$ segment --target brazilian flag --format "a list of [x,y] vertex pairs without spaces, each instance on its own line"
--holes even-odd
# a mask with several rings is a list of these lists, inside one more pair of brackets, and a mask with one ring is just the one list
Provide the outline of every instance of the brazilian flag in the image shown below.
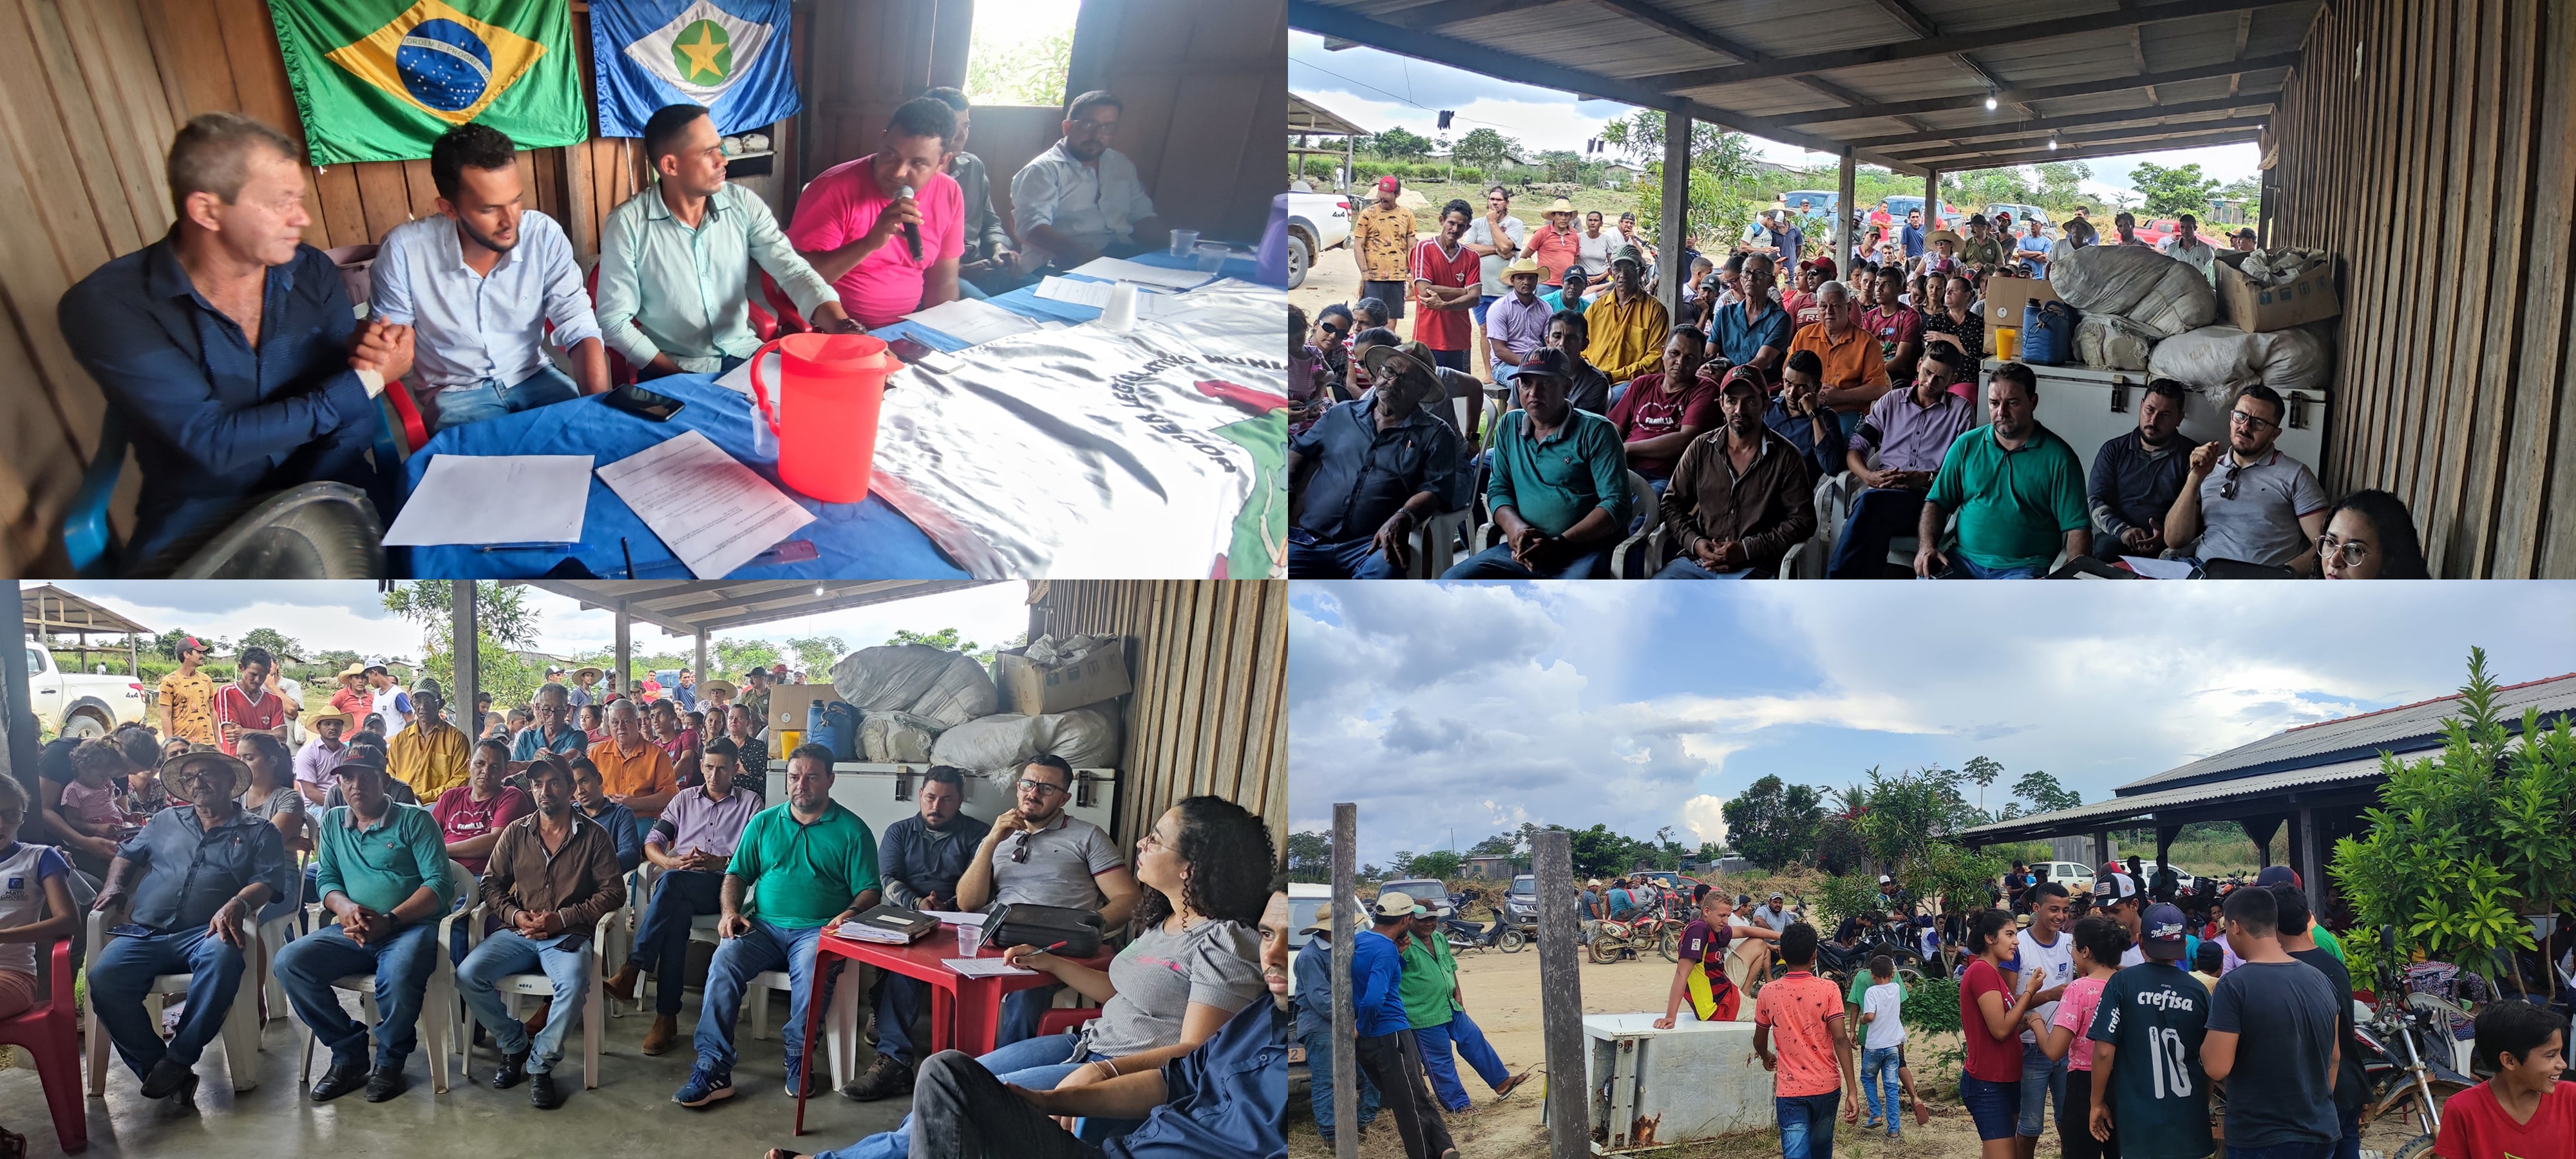
[[522,149],[563,146],[588,139],[589,127],[567,0],[270,0],[268,4],[304,126],[310,159],[315,164],[426,158],[435,139],[455,125],[478,121],[506,134]]

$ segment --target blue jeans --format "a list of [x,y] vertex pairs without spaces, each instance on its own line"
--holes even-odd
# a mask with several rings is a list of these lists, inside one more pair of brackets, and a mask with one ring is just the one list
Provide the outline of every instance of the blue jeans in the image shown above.
[[909,1067],[919,1062],[911,1036],[911,1025],[918,1012],[928,984],[919,980],[890,972],[882,972],[875,1006],[877,1037],[873,1047],[877,1054]]
[[1863,491],[1855,502],[1842,533],[1837,540],[1827,568],[1828,577],[1838,579],[1883,577],[1890,540],[1916,532],[1924,497],[1922,493],[1898,488],[1871,488]]
[[1488,1087],[1497,1091],[1510,1079],[1510,1072],[1465,1011],[1453,1011],[1451,1020],[1445,1024],[1414,1029],[1425,1073],[1436,1096],[1450,1112],[1463,1112],[1470,1107],[1470,1099],[1456,1071],[1452,1049],[1472,1067]]
[[2007,1084],[1978,1078],[1963,1071],[1960,1080],[1961,1101],[1971,1116],[1981,1142],[2010,1138],[2016,1133],[2015,1118],[2018,1112],[2021,1084],[2018,1080]]
[[1486,324],[1487,313],[1493,303],[1500,300],[1501,295],[1483,295],[1475,305],[1471,307],[1471,314],[1477,326],[1481,328]]
[[997,1048],[1036,1038],[1040,1021],[1052,1004],[1055,995],[1064,988],[1062,982],[1009,993],[1004,997],[998,1021],[995,1043]]
[[2022,1076],[2019,1093],[2018,1134],[2035,1138],[2043,1135],[2044,1117],[2053,1105],[2058,1116],[2063,1116],[2068,1062],[2064,1058],[2051,1062],[2036,1043],[2024,1043]]
[[2327,1159],[2335,1153],[2338,1144],[2334,1142],[2293,1142],[2260,1147],[2241,1147],[2230,1145],[2224,1148],[2225,1159]]
[[1613,544],[1605,544],[1573,556],[1560,567],[1549,571],[1536,570],[1513,559],[1509,544],[1500,544],[1483,550],[1454,565],[1441,576],[1445,579],[1608,579],[1608,564]]
[[1335,543],[1322,542],[1303,530],[1292,530],[1289,543],[1290,573],[1292,577],[1306,579],[1401,579],[1404,573],[1377,548],[1373,538],[1361,538]]
[[1780,1134],[1783,1159],[1830,1159],[1833,1152],[1832,1142],[1840,1094],[1839,1090],[1816,1095],[1797,1097],[1775,1096],[1775,1116]]
[[1897,1047],[1864,1049],[1859,1066],[1859,1079],[1868,1115],[1882,1119],[1889,1134],[1898,1134],[1901,1087],[1899,1073],[1900,1053]]
[[1463,373],[1468,372],[1470,368],[1468,351],[1462,350],[1435,350],[1431,352],[1435,366],[1459,371]]
[[633,950],[626,964],[653,974],[656,982],[656,1014],[676,1016],[682,1009],[683,983],[692,922],[696,916],[720,913],[721,873],[681,870],[662,874],[642,919]]
[[[1320,1132],[1328,1138],[1332,1137],[1335,1127],[1333,1053],[1334,1045],[1330,1030],[1303,1035],[1309,1071],[1312,1112]],[[1365,1128],[1375,1119],[1380,1105],[1380,1094],[1364,1070],[1357,1070],[1358,1087],[1356,1105],[1361,1127]]]
[[444,387],[435,393],[435,425],[432,433],[579,397],[579,391],[573,380],[549,363],[515,384],[504,384],[492,378],[469,385]]
[[[139,1078],[165,1058],[193,1068],[229,1013],[246,963],[241,949],[209,936],[203,923],[176,932],[115,938],[88,967],[88,987],[99,1018],[120,1056]],[[143,1012],[142,999],[156,975],[190,973],[185,1008],[174,1035],[165,1043],[156,1024]],[[231,1065],[247,1069],[254,1064],[248,1059],[234,1059]]]
[[2036,579],[2045,571],[2045,565],[2033,565],[1991,568],[1975,563],[1962,552],[1954,550],[1946,553],[1950,565],[1938,578],[1982,580],[2011,579]]
[[1661,580],[1702,580],[1768,578],[1772,570],[1749,567],[1722,573],[1712,571],[1688,556],[1677,556],[1652,577]]
[[[744,935],[724,940],[715,952],[707,973],[700,1017],[693,1038],[699,1066],[729,1074],[737,1058],[733,1036],[742,1001],[754,977],[763,972],[785,969],[791,981],[788,1018],[781,1029],[781,1042],[792,1072],[803,1047],[806,1016],[817,1008],[814,972],[821,926],[793,930],[755,918]],[[826,978],[819,996],[827,1006],[831,980]]]
[[[1091,1053],[1078,1060],[1070,1057],[1077,1037],[1073,1032],[1027,1039],[998,1048],[975,1061],[1004,1082],[1034,1090],[1050,1090],[1065,1077],[1088,1062],[1107,1057]],[[909,1113],[896,1129],[862,1138],[846,1148],[819,1153],[813,1159],[906,1159],[910,1153],[912,1118]],[[1096,1130],[1121,1135],[1131,1132],[1141,1121],[1088,1120],[1082,1138],[1093,1139]]]
[[426,985],[436,963],[436,924],[415,922],[372,944],[363,946],[349,938],[336,924],[287,944],[276,956],[274,967],[294,1013],[330,1051],[334,1068],[362,1062],[369,1029],[344,1013],[332,983],[338,979],[367,973],[374,976],[373,995],[379,1019],[373,1067],[398,1073],[417,1043],[417,1021],[422,1012]]
[[[459,996],[506,1056],[527,1052],[526,1071],[531,1074],[548,1074],[562,1055],[562,1043],[575,1012],[579,1009],[596,962],[587,934],[565,933],[544,940],[530,939],[509,928],[487,934],[456,970]],[[505,976],[543,972],[553,986],[547,1020],[531,1041],[525,1027],[509,1014],[495,986]]]

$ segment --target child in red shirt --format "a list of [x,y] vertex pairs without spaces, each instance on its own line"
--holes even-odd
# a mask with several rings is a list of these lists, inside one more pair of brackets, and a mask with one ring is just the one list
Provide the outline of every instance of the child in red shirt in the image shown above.
[[2454,1095],[2444,1104],[2434,1154],[2452,1159],[2568,1159],[2576,1154],[2576,1085],[2557,1081],[2566,1064],[2565,1024],[2544,1008],[2517,1001],[2499,1001],[2477,1014],[2476,1047],[2498,1070],[2494,1078]]

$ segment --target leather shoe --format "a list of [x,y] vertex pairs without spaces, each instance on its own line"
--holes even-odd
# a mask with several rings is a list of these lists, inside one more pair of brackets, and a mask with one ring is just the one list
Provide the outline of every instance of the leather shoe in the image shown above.
[[366,1084],[366,1100],[371,1103],[380,1103],[399,1097],[408,1087],[408,1080],[399,1068],[386,1067],[374,1069],[369,1075]]
[[658,1056],[668,1051],[676,1041],[676,1015],[657,1014],[644,1037],[641,1048],[642,1053],[649,1056]]
[[310,1095],[314,1102],[326,1102],[368,1085],[368,1069],[365,1063],[352,1062],[344,1065],[333,1065],[311,1089]]
[[151,1068],[141,1085],[140,1092],[144,1098],[158,1100],[193,1091],[196,1076],[191,1068],[165,1057]]
[[841,1090],[842,1094],[851,1099],[864,1102],[881,1100],[908,1091],[912,1085],[914,1075],[911,1067],[884,1055],[879,1055],[866,1072]]
[[549,1110],[559,1108],[564,1100],[550,1072],[530,1076],[530,1102],[536,1109]]
[[509,1089],[518,1085],[528,1078],[524,1068],[529,1053],[525,1050],[512,1054],[504,1054],[491,1080],[491,1086],[497,1090]]
[[634,1001],[641,972],[631,963],[622,967],[602,984],[606,995],[622,1001]]

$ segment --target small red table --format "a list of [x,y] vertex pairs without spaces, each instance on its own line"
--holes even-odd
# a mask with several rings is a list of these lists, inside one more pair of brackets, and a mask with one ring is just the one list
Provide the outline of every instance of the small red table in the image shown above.
[[[939,930],[915,942],[902,946],[848,939],[827,933],[818,938],[814,976],[822,976],[829,956],[836,956],[929,983],[932,988],[932,1053],[953,1048],[978,1057],[994,1050],[1002,999],[1009,993],[1055,984],[1055,976],[1043,972],[985,977],[962,977],[943,962],[958,956],[954,931],[944,924]],[[821,1013],[810,1002],[800,1052],[800,1074],[813,1075],[812,1050]],[[1088,958],[1067,959],[1105,971],[1114,955],[1105,951]],[[800,1087],[793,1134],[802,1136],[805,1098]],[[1000,952],[986,949],[975,956],[999,959]]]

